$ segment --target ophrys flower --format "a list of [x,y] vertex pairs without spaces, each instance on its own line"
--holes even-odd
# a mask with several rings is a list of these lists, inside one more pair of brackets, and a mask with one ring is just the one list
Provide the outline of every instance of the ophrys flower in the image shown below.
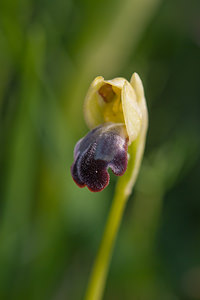
[[[108,185],[109,180],[108,167],[112,170],[115,175],[123,175],[127,167],[127,151],[134,141],[139,140],[138,147],[138,152],[136,166],[138,170],[143,152],[145,140],[148,119],[147,116],[146,102],[144,96],[143,85],[138,75],[134,73],[130,82],[123,78],[116,78],[112,80],[105,80],[100,76],[95,78],[91,84],[85,99],[84,110],[85,119],[88,126],[91,130],[88,134],[77,143],[74,152],[74,162],[71,168],[72,177],[79,187],[87,186],[92,191],[100,191]],[[136,176],[133,171],[133,176]]]

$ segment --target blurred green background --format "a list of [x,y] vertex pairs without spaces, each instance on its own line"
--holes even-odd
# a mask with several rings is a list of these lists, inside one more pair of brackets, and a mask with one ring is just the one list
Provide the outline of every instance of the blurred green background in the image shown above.
[[79,189],[71,178],[70,169],[73,159],[73,146],[88,130],[84,122],[82,108],[85,95],[91,81],[99,74],[108,79],[119,76],[129,79],[135,70],[140,75],[144,83],[149,113],[150,123],[144,160],[136,186],[127,206],[116,244],[106,287],[104,300],[190,300],[200,299],[200,89],[200,25],[199,18],[200,0],[104,0],[100,1],[84,0],[0,0],[0,200],[0,299],[53,300],[78,300],[83,298],[89,275],[100,241],[117,179],[111,175],[110,185],[101,193],[92,193],[86,189]]

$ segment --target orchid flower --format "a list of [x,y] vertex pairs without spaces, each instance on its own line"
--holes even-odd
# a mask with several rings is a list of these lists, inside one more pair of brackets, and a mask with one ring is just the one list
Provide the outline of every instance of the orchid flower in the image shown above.
[[[85,120],[91,131],[76,144],[74,152],[74,162],[71,168],[72,177],[79,187],[87,186],[89,190],[95,192],[100,191],[108,185],[109,181],[109,175],[106,169],[111,168],[114,174],[119,176],[123,175],[127,168],[127,161],[128,157],[127,152],[129,147],[140,137],[140,145],[142,142],[142,148],[140,151],[138,159],[141,160],[144,146],[147,124],[147,112],[142,83],[138,75],[134,73],[131,79],[130,84],[125,78],[116,78],[112,80],[105,80],[100,76],[96,77],[92,83],[86,96],[84,107]],[[138,163],[137,169],[140,167]]]
[[105,80],[100,76],[96,77],[90,86],[85,99],[84,108],[84,114],[86,122],[91,131],[76,144],[74,151],[74,162],[71,167],[71,173],[74,181],[79,187],[83,187],[87,186],[90,191],[97,192],[103,190],[109,183],[108,167],[114,174],[122,177],[118,181],[115,194],[99,251],[94,264],[85,298],[87,300],[98,300],[102,299],[108,268],[111,257],[114,244],[120,224],[127,199],[131,193],[137,177],[143,155],[148,124],[148,115],[142,82],[138,74],[134,72],[129,83],[125,78],[117,78],[110,80]]

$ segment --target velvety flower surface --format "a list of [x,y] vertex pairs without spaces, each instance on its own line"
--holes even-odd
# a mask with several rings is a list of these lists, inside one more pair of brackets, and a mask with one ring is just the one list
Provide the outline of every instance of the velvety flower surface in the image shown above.
[[83,138],[76,144],[74,152],[74,162],[71,168],[72,177],[78,186],[82,187],[87,186],[90,191],[96,192],[100,191],[106,187],[109,183],[109,179],[108,168],[111,168],[114,174],[119,176],[124,174],[126,170],[127,166],[127,157],[128,139],[124,124],[112,123],[105,123],[97,127],[91,131]]

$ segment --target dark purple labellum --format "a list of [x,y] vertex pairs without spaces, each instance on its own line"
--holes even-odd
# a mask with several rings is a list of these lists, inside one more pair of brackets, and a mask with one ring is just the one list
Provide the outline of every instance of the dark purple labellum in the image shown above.
[[80,187],[87,186],[90,191],[97,192],[103,190],[107,186],[109,182],[109,175],[107,169],[110,167],[114,174],[119,176],[123,175],[126,170],[127,166],[127,147],[128,140],[125,128],[123,124],[111,123],[106,123],[97,127],[91,131],[83,138],[76,144],[74,151],[74,162],[71,168],[71,173],[74,180],[76,184]]

